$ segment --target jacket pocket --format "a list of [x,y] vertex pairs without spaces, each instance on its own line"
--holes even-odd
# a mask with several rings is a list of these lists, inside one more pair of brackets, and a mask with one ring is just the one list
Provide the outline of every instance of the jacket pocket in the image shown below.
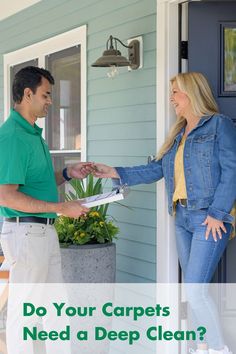
[[215,138],[215,134],[202,134],[204,135],[199,135],[194,137],[193,141],[199,143],[206,143],[213,140],[214,142]]
[[193,139],[193,144],[194,156],[196,157],[196,161],[198,165],[199,171],[201,175],[206,191],[213,190],[212,172],[211,169],[211,162],[213,157],[213,153],[215,141],[215,135],[213,134],[202,134],[204,135],[195,136]]
[[193,142],[193,146],[195,154],[196,154],[199,161],[204,166],[210,166],[211,158],[212,158],[214,145],[215,139],[215,135],[213,134],[209,135],[203,135],[194,137]]

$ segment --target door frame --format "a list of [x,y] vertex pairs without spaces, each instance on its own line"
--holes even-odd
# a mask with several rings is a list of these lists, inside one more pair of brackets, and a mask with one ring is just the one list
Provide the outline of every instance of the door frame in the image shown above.
[[[180,0],[157,0],[156,33],[156,101],[156,150],[158,151],[163,143],[167,133],[175,120],[175,116],[174,112],[171,108],[169,98],[170,94],[169,87],[170,78],[177,74],[179,69],[179,38],[178,34],[179,30],[179,3],[184,2]],[[157,183],[156,206],[157,204],[156,216],[157,221],[156,236],[156,279],[157,283],[179,283],[179,266],[175,243],[175,237],[174,222],[168,213],[168,202],[163,179]],[[178,328],[179,320],[179,296],[172,296],[173,287],[167,285],[165,293],[166,303],[175,310],[171,317],[166,319],[168,325]],[[179,346],[178,342],[174,341],[165,342],[159,341],[156,346],[157,352],[161,352],[162,354],[175,353],[179,352]]]
[[[179,65],[179,61],[178,57],[179,53],[178,45],[179,41],[178,35],[179,29],[179,4],[185,0],[157,0],[157,24],[156,31],[157,35],[156,50],[156,127],[157,152],[163,143],[167,133],[175,120],[175,115],[170,106],[169,99],[169,82],[170,78],[178,73]],[[164,181],[157,182],[157,220],[156,241],[157,247],[156,258],[156,271],[158,283],[178,283],[179,278],[178,261],[174,237],[175,232],[173,220],[168,213],[168,204],[164,186]]]

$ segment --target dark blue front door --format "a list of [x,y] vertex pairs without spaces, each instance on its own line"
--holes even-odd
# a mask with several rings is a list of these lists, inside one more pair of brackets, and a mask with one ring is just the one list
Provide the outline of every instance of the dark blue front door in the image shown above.
[[199,71],[205,74],[212,85],[215,96],[222,112],[236,120],[236,2],[228,1],[216,1],[206,2],[202,2],[193,2],[189,3],[189,71]]
[[[196,2],[190,2],[188,8],[189,19],[188,24],[189,28],[188,32],[189,36],[188,41],[188,70],[202,72],[208,78],[219,106],[221,112],[229,116],[234,119],[236,124],[236,1],[198,1]],[[233,328],[235,323],[236,306],[235,297],[232,297],[232,291],[226,290],[223,286],[219,288],[216,298],[219,305],[221,320],[225,330],[226,342],[235,353],[236,343],[235,336]],[[213,281],[219,283],[236,283],[236,238],[229,242],[228,246],[215,274]]]
[[[200,2],[193,2],[189,3],[189,51],[188,70],[202,72],[208,79],[212,87],[221,112],[231,117],[236,121],[236,2],[228,1],[202,1]],[[236,239],[230,242],[213,281],[220,282],[236,282]]]

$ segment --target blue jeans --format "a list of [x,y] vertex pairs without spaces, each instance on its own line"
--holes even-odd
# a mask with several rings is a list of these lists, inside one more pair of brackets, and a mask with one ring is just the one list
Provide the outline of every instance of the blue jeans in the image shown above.
[[224,341],[216,307],[209,293],[207,284],[211,281],[219,261],[227,245],[229,238],[232,225],[228,223],[224,224],[227,230],[227,234],[222,231],[222,238],[215,242],[211,233],[207,241],[205,238],[206,226],[201,224],[205,221],[208,214],[206,209],[202,209],[194,211],[182,206],[178,203],[176,209],[176,217],[175,221],[176,229],[176,238],[177,250],[181,267],[183,272],[184,282],[188,284],[185,285],[186,295],[192,314],[192,319],[196,328],[202,326],[207,329],[206,336],[206,340],[210,348],[218,350],[224,348]]

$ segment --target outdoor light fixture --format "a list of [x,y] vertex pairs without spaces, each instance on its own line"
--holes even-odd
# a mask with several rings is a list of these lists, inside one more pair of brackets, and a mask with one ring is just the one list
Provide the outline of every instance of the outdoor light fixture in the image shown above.
[[[118,74],[117,67],[129,66],[133,70],[137,70],[140,66],[140,41],[136,39],[129,41],[129,45],[125,45],[121,40],[110,35],[109,39],[107,41],[106,45],[106,49],[101,57],[96,60],[92,65],[94,67],[111,67],[111,71],[107,75],[112,78]],[[117,41],[124,47],[128,48],[128,59],[120,54],[122,53],[117,49]]]

